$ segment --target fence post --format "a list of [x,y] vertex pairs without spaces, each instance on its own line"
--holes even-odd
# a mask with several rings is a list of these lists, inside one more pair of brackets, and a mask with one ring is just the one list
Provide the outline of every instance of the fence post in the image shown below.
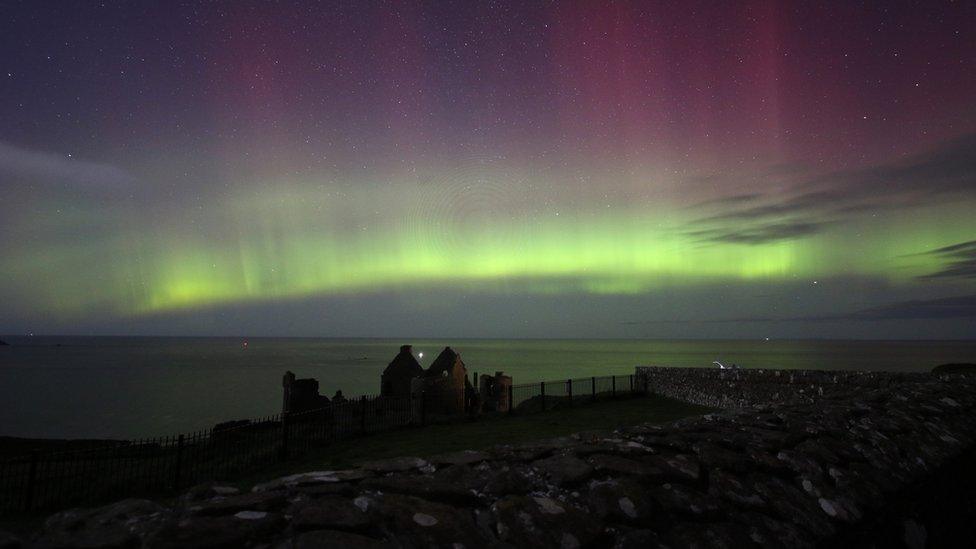
[[629,377],[630,387],[630,392],[633,396],[634,390],[634,376],[632,373]]
[[427,396],[426,389],[421,391],[421,425],[424,426],[426,425],[427,405]]
[[176,458],[173,489],[178,490],[181,483],[181,472],[184,443],[184,435],[180,434],[178,437]]
[[508,411],[509,415],[513,414],[515,406],[514,403],[514,390],[513,385],[510,384],[508,387],[508,401],[509,409]]
[[569,406],[572,406],[573,402],[573,396],[572,379],[568,379],[566,383],[567,383],[567,388],[568,400]]
[[611,378],[612,382],[612,397],[615,398],[616,396],[616,376],[612,374]]
[[367,399],[366,395],[362,395],[360,399],[361,403],[361,432],[366,433],[367,408],[366,407],[367,403]]
[[39,458],[39,454],[37,450],[33,450],[31,453],[28,478],[24,503],[25,511],[31,511],[33,506],[33,498],[35,489],[37,473]]
[[545,383],[544,380],[543,382],[540,382],[541,409],[544,411],[546,410]]
[[288,458],[288,449],[290,425],[289,412],[282,412],[281,416],[282,432],[281,444],[279,452],[279,459],[284,460]]
[[596,400],[596,377],[594,376],[595,377],[591,377],[591,400],[595,402]]

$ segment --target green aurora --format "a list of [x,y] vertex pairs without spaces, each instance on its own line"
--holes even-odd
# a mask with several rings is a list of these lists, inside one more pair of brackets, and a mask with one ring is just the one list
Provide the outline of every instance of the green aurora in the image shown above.
[[[526,209],[516,196],[456,192],[439,201],[421,187],[404,185],[394,191],[349,192],[314,184],[277,184],[267,186],[287,191],[252,191],[218,197],[178,215],[159,215],[148,232],[139,228],[151,211],[123,208],[108,219],[96,203],[75,202],[37,228],[35,238],[9,250],[2,275],[50,315],[69,318],[100,310],[124,317],[222,304],[429,287],[449,287],[461,291],[556,294],[638,294],[671,288],[730,282],[763,284],[854,275],[879,279],[897,287],[911,288],[920,276],[945,268],[945,259],[925,252],[966,240],[976,232],[971,202],[832,221],[820,234],[757,243],[707,241],[700,236],[702,227],[712,226],[700,207],[658,203],[615,205],[575,210],[552,204],[543,211]],[[91,228],[95,219],[100,229],[82,242],[64,240],[63,235]]]
[[976,10],[967,2],[886,6],[854,3],[612,2],[372,3],[218,2],[7,2],[1,10],[0,103],[0,334],[436,337],[972,338],[976,328]]

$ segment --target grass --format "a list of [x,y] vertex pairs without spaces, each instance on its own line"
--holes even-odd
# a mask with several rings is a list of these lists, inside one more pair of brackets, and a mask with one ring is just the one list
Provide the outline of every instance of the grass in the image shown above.
[[365,461],[404,456],[427,457],[442,453],[464,450],[478,450],[501,444],[509,444],[553,437],[589,430],[605,430],[642,423],[665,423],[685,417],[707,413],[714,410],[655,395],[632,398],[624,398],[535,413],[391,431],[335,442],[326,447],[311,450],[301,456],[262,470],[260,474],[246,476],[234,484],[246,489],[253,484],[287,475],[306,471],[350,468]]

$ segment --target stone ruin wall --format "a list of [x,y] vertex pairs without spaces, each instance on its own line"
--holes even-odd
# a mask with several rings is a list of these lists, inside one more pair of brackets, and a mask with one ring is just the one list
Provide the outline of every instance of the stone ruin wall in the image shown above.
[[837,397],[846,395],[853,396],[860,391],[890,387],[907,382],[918,382],[932,379],[932,373],[900,373],[876,371],[835,371],[813,370],[746,369],[693,368],[649,366],[638,366],[635,370],[636,383],[647,391],[690,403],[716,408],[731,409],[753,406],[776,406],[786,404],[811,403],[826,395]]
[[976,433],[976,378],[870,373],[690,370],[655,368],[637,370],[653,392],[729,409],[664,425],[642,425],[420,459],[408,457],[365,463],[356,469],[295,474],[242,491],[218,483],[197,487],[169,504],[131,499],[97,509],[65,511],[49,518],[41,531],[23,541],[25,546],[48,547],[273,547],[280,548],[349,547],[837,547],[864,546],[913,548],[955,546],[976,536],[974,449]]

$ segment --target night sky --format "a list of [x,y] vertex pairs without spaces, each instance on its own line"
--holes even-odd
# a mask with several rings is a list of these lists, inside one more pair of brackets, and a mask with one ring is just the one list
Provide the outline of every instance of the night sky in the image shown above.
[[0,2],[0,333],[492,337],[968,338],[976,336],[976,3],[880,2],[438,2],[426,3],[322,2],[28,2]]

